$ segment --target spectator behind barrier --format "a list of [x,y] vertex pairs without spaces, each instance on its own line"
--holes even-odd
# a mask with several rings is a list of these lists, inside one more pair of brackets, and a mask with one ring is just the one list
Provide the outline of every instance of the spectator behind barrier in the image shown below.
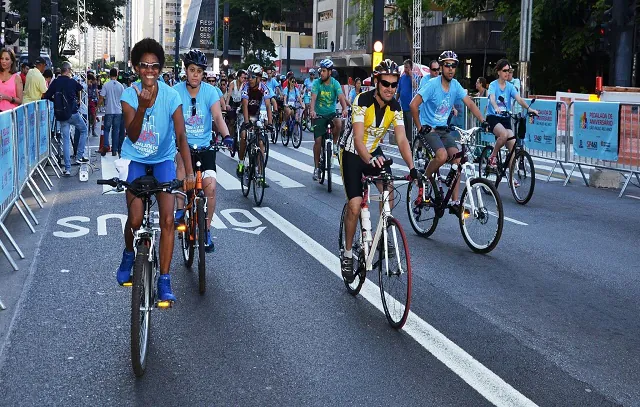
[[16,73],[16,58],[12,50],[8,49],[1,49],[0,54],[0,111],[5,111],[10,110],[18,106],[22,103],[23,87],[20,74]]
[[49,87],[51,82],[53,79],[53,73],[51,69],[45,69],[45,70],[43,73],[47,87],[47,88]]
[[41,99],[47,90],[46,80],[42,74],[46,67],[46,62],[41,56],[35,59],[35,67],[29,70],[26,76],[26,81],[24,89],[23,101],[25,104],[31,102],[36,101]]

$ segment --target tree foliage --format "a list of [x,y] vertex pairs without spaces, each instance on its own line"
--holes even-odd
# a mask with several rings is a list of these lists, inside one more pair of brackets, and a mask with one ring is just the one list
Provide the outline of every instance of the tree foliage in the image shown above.
[[[531,50],[531,82],[537,94],[553,94],[559,90],[586,91],[592,89],[595,75],[604,70],[605,53],[598,49],[599,39],[596,27],[602,22],[605,8],[605,0],[535,0],[533,4]],[[510,61],[517,61],[519,53],[520,13],[520,0],[495,0],[495,13],[504,19],[503,38],[511,38],[507,52]],[[448,16],[463,19],[473,18],[484,9],[486,1],[476,0],[437,0],[439,5],[443,6]]]

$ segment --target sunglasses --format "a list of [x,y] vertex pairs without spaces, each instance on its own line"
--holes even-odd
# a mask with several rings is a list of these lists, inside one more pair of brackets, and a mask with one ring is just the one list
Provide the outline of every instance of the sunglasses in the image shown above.
[[502,69],[501,71],[505,73],[512,73],[515,71],[512,69]]
[[191,116],[195,116],[196,114],[196,98],[191,98],[191,102],[192,106],[191,111]]
[[434,72],[438,72],[439,71],[439,67],[437,68],[430,68],[430,70]]
[[397,88],[398,84],[398,81],[391,82],[381,79],[378,80],[378,81],[383,87],[388,88],[390,87],[394,89]]
[[443,65],[444,67],[453,69],[457,68],[458,64],[459,63],[454,62],[452,63],[444,63]]
[[139,62],[138,66],[140,69],[155,70],[159,70],[160,68],[160,63],[155,63]]
[[254,79],[258,76],[254,75],[248,75],[248,78],[250,79]]

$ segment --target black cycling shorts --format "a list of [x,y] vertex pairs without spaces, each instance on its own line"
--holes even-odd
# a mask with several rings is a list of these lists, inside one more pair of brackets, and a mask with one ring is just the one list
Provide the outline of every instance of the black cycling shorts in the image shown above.
[[505,129],[509,130],[512,128],[511,123],[511,119],[508,117],[499,116],[495,115],[487,115],[486,120],[489,124],[489,131],[493,133],[494,129],[497,124],[502,124],[502,125]]
[[[382,169],[374,168],[369,164],[364,162],[358,155],[342,149],[341,152],[341,173],[344,185],[345,192],[348,200],[362,196],[363,191],[362,180],[362,175],[367,175],[374,176],[379,174]],[[379,147],[371,154],[374,156],[384,156],[380,147]],[[387,172],[391,172],[389,168]]]
[[206,150],[195,153],[192,152],[191,159],[192,157],[192,163],[194,174],[197,170],[196,165],[198,161],[201,163],[200,170],[203,173],[208,170],[217,171],[216,162],[216,152],[212,150]]

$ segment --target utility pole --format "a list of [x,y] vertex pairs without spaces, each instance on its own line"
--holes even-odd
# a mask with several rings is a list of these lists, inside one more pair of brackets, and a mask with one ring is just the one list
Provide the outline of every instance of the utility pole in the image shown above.
[[[41,48],[41,37],[40,33],[41,29],[41,0],[29,0],[28,4],[29,8],[29,12],[27,24],[28,32],[28,48],[29,62],[32,63],[39,57]],[[4,20],[3,18],[2,24],[4,24]]]
[[229,57],[228,53],[229,49],[229,26],[230,22],[229,11],[229,1],[225,0],[223,14],[223,64],[226,74],[228,74],[229,62]]
[[51,22],[50,45],[50,49],[52,62],[54,66],[58,66],[58,59],[59,61],[58,50],[59,46],[58,41],[58,0],[51,0]]
[[175,48],[174,59],[175,63],[174,72],[174,78],[178,78],[180,70],[180,31],[181,15],[181,11],[182,7],[181,0],[177,0],[178,11],[176,16],[175,27]]
[[528,95],[530,86],[529,79],[530,58],[531,38],[532,14],[532,0],[521,0],[521,17],[520,36],[519,59],[519,74],[521,82],[521,86],[520,93],[522,97],[526,97]]
[[613,50],[615,55],[611,55],[614,67],[613,74],[613,80],[614,86],[622,86],[626,87],[631,86],[633,51],[632,52],[635,14],[635,1],[632,1],[630,5],[628,0],[613,0],[612,16],[613,24],[615,49]]
[[214,23],[214,58],[218,58],[218,40],[219,18],[219,0],[215,0],[215,4]]

